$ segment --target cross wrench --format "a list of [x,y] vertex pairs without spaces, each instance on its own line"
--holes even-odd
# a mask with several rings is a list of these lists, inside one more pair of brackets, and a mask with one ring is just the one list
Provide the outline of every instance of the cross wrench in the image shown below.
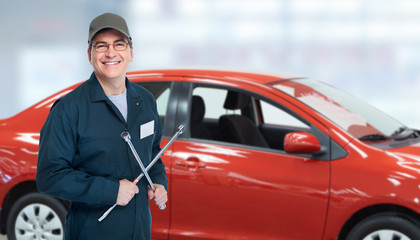
[[[142,172],[132,183],[137,184],[144,175],[145,177],[145,173],[147,174],[146,178],[148,178],[148,176],[147,171],[157,162],[167,149],[179,135],[183,133],[184,125],[179,125],[178,130],[174,135],[149,164],[145,169],[145,171],[144,172],[142,168]],[[105,219],[110,212],[118,205],[116,204],[115,204],[109,208],[98,220],[100,222]],[[133,152],[134,156],[138,156],[136,152],[136,154],[134,154],[135,150],[133,146],[134,151]],[[140,165],[144,168],[143,164]],[[152,182],[151,186],[153,186],[154,187]],[[125,134],[123,132],[121,135]],[[151,180],[149,183],[150,184]]]
[[[128,131],[124,131],[121,135],[122,138],[126,141],[130,148],[132,153],[137,161],[140,167],[150,186],[153,191],[155,191],[155,188],[153,183],[150,177],[141,160],[134,146],[131,141],[131,137]],[[166,209],[166,205],[164,204],[158,207],[162,210]]]

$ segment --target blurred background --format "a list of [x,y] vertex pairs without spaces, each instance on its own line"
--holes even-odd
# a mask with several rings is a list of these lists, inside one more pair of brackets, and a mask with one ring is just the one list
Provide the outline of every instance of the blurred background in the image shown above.
[[127,21],[133,38],[134,48],[134,61],[128,70],[166,68],[211,66],[290,73],[323,81],[348,92],[370,103],[411,127],[420,129],[420,47],[420,1],[414,0],[385,1],[381,0],[159,0],[76,0],[68,1],[46,0],[16,0],[0,2],[0,118],[10,117],[55,92],[89,77],[92,70],[87,58],[88,25],[93,18],[105,12],[121,14]]

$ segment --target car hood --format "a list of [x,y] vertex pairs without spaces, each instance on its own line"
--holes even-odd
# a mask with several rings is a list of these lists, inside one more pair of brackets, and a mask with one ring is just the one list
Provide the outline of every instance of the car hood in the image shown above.
[[388,154],[402,161],[400,164],[409,164],[413,167],[417,168],[419,173],[420,171],[420,143],[417,143],[413,144],[402,147],[390,149],[385,150]]
[[391,152],[397,154],[407,155],[415,157],[418,159],[420,158],[420,142],[416,142],[418,143],[415,143],[401,147],[394,148],[390,149],[388,149],[385,151]]

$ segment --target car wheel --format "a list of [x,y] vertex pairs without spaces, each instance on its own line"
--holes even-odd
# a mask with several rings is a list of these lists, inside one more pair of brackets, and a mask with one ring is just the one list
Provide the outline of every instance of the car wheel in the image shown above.
[[419,225],[399,215],[389,213],[379,214],[367,218],[362,221],[355,226],[351,231],[346,238],[348,240],[392,240],[396,239],[401,240],[409,240],[420,239],[420,230]]
[[46,240],[51,239],[58,240],[64,238],[64,223],[67,210],[58,200],[46,195],[39,193],[30,193],[18,199],[11,209],[7,219],[7,234],[8,240],[33,239],[44,239]]

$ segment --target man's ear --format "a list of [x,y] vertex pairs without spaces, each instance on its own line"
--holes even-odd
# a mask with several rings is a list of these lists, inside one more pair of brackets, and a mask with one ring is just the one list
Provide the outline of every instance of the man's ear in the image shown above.
[[87,51],[89,63],[90,63],[92,64],[91,59],[92,61],[91,52],[90,47],[89,49],[88,47]]
[[130,50],[130,53],[131,57],[130,58],[130,62],[133,62],[133,56],[134,58],[133,52],[133,48],[131,46]]

